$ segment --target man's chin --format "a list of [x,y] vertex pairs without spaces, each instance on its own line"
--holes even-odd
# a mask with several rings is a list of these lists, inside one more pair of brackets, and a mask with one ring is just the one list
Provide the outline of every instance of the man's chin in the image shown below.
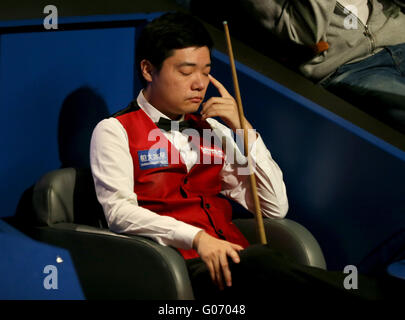
[[194,113],[198,111],[201,104],[202,103],[190,103],[188,104],[187,105],[183,110],[186,111],[183,113],[187,114],[190,113]]

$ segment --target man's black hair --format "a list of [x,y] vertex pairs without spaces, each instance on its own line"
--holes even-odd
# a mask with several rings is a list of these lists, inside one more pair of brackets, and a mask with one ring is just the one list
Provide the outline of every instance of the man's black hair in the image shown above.
[[210,52],[213,46],[212,38],[202,23],[192,16],[192,15],[180,12],[171,12],[163,15],[155,19],[145,26],[140,35],[136,45],[136,57],[135,61],[138,73],[142,83],[146,86],[146,82],[142,75],[140,68],[140,64],[142,60],[146,59],[159,71],[163,64],[164,60],[173,54],[173,50],[191,47],[202,47],[207,46]]

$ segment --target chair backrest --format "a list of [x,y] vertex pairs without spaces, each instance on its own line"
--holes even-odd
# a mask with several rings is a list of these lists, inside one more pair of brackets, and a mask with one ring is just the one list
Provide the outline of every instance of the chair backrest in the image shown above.
[[45,225],[50,226],[59,223],[68,223],[81,224],[103,228],[107,228],[107,224],[105,218],[102,207],[97,200],[93,181],[90,169],[84,168],[65,168],[53,171],[46,174],[38,181],[34,187],[33,194],[33,206],[36,217],[36,222],[40,225]]

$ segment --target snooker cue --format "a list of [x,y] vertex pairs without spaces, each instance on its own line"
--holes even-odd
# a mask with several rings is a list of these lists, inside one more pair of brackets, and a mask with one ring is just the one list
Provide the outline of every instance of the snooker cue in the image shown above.
[[259,200],[257,192],[256,178],[253,171],[251,167],[251,159],[248,146],[248,136],[243,109],[240,92],[234,59],[228,25],[226,21],[223,21],[224,26],[227,45],[231,68],[234,87],[239,117],[243,131],[244,135],[244,145],[245,153],[248,159],[248,166],[251,186],[252,196],[254,201],[255,211],[255,217],[257,233],[261,244],[267,244],[267,242]]

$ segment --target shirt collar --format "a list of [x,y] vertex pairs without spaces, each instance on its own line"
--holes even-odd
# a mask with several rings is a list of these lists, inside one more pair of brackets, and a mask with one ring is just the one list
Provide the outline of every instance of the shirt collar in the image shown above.
[[[154,107],[147,101],[143,94],[143,91],[141,90],[137,98],[137,102],[140,108],[150,117],[153,122],[158,122],[161,117],[171,120],[171,119]],[[184,120],[184,115],[182,115],[182,117],[177,121],[181,121]]]

